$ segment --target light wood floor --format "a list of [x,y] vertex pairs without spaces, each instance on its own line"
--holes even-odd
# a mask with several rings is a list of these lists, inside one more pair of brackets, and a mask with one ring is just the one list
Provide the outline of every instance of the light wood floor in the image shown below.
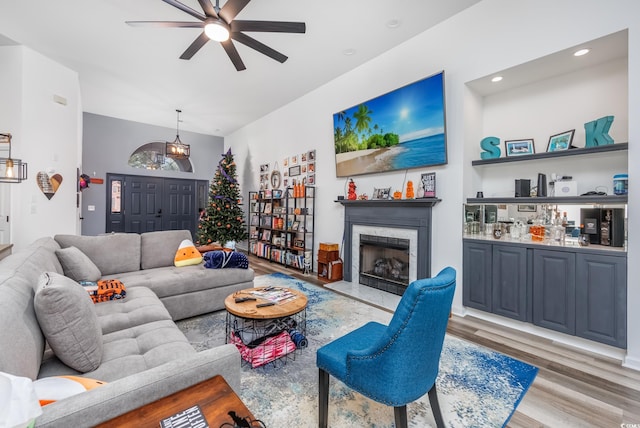
[[[449,323],[448,333],[497,351],[533,365],[539,368],[538,375],[508,424],[509,427],[604,427],[620,427],[624,424],[640,427],[640,372],[624,368],[618,361],[554,343],[549,340],[470,317],[453,316]],[[249,256],[250,265],[258,275],[276,272],[282,272],[317,285],[324,285],[314,277],[256,257]]]

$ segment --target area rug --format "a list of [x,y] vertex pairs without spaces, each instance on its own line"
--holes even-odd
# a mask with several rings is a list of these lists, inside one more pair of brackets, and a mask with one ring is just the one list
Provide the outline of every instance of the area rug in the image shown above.
[[[277,273],[255,277],[255,287],[270,286],[295,288],[308,296],[307,321],[307,348],[294,352],[292,358],[255,369],[243,364],[241,391],[236,391],[251,411],[270,428],[299,427],[318,427],[318,371],[315,364],[316,349],[372,320],[387,324],[393,315],[388,312],[283,274]],[[505,426],[537,374],[538,368],[447,334],[441,357],[437,386],[440,406],[447,427],[498,427]],[[334,428],[359,427],[389,428],[394,426],[393,409],[362,396],[331,377],[330,385],[329,426]],[[177,324],[198,351],[224,344],[225,310],[181,321]],[[407,406],[410,427],[422,428],[435,426],[427,395]]]

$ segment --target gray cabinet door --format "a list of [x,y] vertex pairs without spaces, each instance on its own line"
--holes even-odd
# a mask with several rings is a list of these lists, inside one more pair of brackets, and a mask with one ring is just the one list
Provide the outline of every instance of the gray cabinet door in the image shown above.
[[493,245],[493,263],[492,272],[493,276],[492,291],[492,303],[493,313],[507,317],[523,321],[527,321],[527,248],[504,245]]
[[577,254],[576,312],[576,335],[585,338],[626,349],[626,257],[601,255]]
[[463,304],[465,306],[491,312],[492,308],[492,248],[492,244],[464,242],[463,247]]
[[533,249],[533,323],[539,326],[569,334],[575,335],[575,287],[576,283],[575,274],[575,254],[567,252]]

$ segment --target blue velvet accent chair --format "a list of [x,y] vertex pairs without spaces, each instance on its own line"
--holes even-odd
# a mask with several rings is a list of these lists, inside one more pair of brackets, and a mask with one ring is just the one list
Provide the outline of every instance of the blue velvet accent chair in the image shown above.
[[317,365],[319,369],[319,428],[327,428],[328,422],[329,374],[361,394],[375,401],[394,407],[395,423],[397,428],[408,427],[406,405],[427,393],[437,427],[444,427],[443,421],[438,402],[435,382],[439,368],[439,362],[456,284],[456,271],[448,266],[435,277],[417,280],[411,283],[403,295],[388,326],[375,322],[370,322],[322,347],[317,350]]

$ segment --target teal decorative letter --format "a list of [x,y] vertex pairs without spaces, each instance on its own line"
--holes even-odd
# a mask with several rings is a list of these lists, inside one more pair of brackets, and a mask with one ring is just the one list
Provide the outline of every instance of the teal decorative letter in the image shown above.
[[500,142],[499,138],[495,137],[486,137],[480,141],[480,147],[484,150],[481,154],[481,159],[485,160],[486,159],[490,159],[499,158],[501,154],[501,151],[499,147]]
[[586,136],[586,140],[585,147],[591,147],[603,145],[613,144],[614,140],[607,134],[614,119],[614,116],[606,116],[591,122],[586,123],[584,124]]

